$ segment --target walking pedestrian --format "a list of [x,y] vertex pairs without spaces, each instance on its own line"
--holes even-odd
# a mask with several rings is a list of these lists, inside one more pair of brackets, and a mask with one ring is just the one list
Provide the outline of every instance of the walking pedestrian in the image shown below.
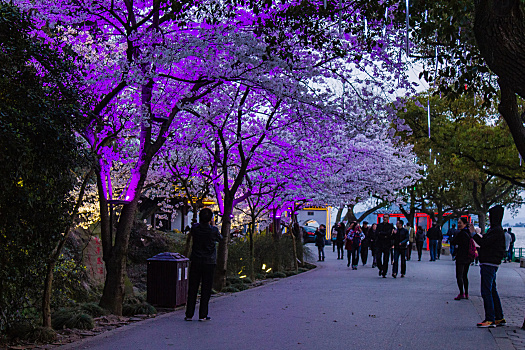
[[[351,242],[351,254],[352,266],[352,270],[356,270],[359,262],[359,257],[361,245],[362,242],[365,237],[359,224],[356,224],[353,230],[349,231],[347,239]],[[350,264],[350,254],[348,254],[348,259]]]
[[213,226],[213,212],[208,208],[202,208],[199,213],[199,223],[194,224],[190,229],[191,239],[193,239],[192,251],[190,257],[189,282],[188,293],[186,306],[185,321],[191,321],[194,315],[199,285],[201,285],[201,294],[199,310],[199,321],[207,321],[211,319],[208,315],[208,306],[211,295],[214,272],[216,265],[216,243],[220,241],[222,237],[217,227]]
[[344,241],[345,250],[347,251],[347,258],[348,262],[347,263],[347,267],[349,267],[351,263],[352,254],[353,244],[352,240],[350,238],[353,232],[356,222],[349,222],[347,230],[346,228],[346,233]]
[[430,261],[436,261],[437,257],[438,243],[441,238],[442,240],[442,234],[440,229],[436,222],[434,222],[432,226],[428,231],[427,234],[427,238],[429,239],[430,257]]
[[390,249],[392,245],[392,237],[394,228],[392,224],[388,222],[390,218],[389,214],[384,214],[382,223],[378,224],[377,229],[377,236],[376,247],[378,252],[377,255],[377,263],[379,270],[379,276],[385,278],[388,271],[388,266],[390,261],[389,257]]
[[344,249],[345,229],[346,231],[345,225],[342,221],[338,224],[337,233],[337,240],[336,238],[337,249],[338,259],[344,259]]
[[508,233],[509,233],[511,237],[511,241],[508,252],[508,258],[509,262],[512,262],[513,256],[514,244],[516,240],[516,236],[515,235],[512,231],[510,227],[508,229]]
[[377,225],[375,222],[370,228],[368,232],[369,237],[370,239],[369,248],[371,251],[373,260],[372,267],[374,269],[377,265],[377,250],[376,246],[377,236]]
[[468,220],[464,217],[460,217],[458,221],[458,230],[456,230],[450,241],[451,246],[456,245],[456,257],[455,261],[456,267],[456,279],[459,290],[459,294],[454,298],[455,300],[468,299],[469,295],[468,288],[469,288],[468,273],[470,265],[473,260],[474,251],[471,252],[471,240],[472,240],[470,232],[468,228]]
[[364,237],[363,241],[361,243],[361,251],[360,251],[362,263],[364,267],[367,263],[368,257],[368,253],[370,246],[370,233],[369,235],[370,228],[367,221],[363,222],[362,230]]
[[[478,250],[479,254],[481,281],[481,294],[483,299],[485,312],[485,320],[477,324],[478,327],[483,328],[502,326],[506,325],[506,321],[504,317],[500,299],[497,291],[496,280],[496,276],[498,268],[505,254],[505,239],[502,226],[501,227],[504,211],[502,205],[497,205],[489,209],[490,228],[484,235],[476,234],[472,237],[480,247]],[[473,228],[470,226],[471,232]]]
[[395,278],[397,277],[398,269],[399,258],[401,257],[401,278],[404,278],[406,273],[406,253],[407,245],[409,241],[409,233],[406,228],[403,227],[403,221],[399,220],[396,224],[397,228],[394,232],[394,261],[392,277]]
[[324,261],[325,259],[325,255],[324,251],[326,235],[326,229],[325,225],[321,224],[315,233],[315,244],[318,248],[318,253],[319,257],[318,261]]
[[411,260],[411,256],[414,244],[415,244],[415,230],[412,224],[409,222],[406,227],[409,233],[409,240],[406,252],[406,260],[409,261]]
[[422,255],[422,251],[424,242],[426,238],[425,232],[423,228],[420,226],[418,226],[416,234],[416,246],[418,254],[418,261],[421,261]]

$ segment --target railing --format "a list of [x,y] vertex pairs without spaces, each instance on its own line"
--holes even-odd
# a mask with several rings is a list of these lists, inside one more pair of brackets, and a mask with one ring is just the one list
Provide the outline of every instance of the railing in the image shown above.
[[525,257],[525,248],[513,248],[513,255],[512,260],[515,261],[519,261],[521,257]]

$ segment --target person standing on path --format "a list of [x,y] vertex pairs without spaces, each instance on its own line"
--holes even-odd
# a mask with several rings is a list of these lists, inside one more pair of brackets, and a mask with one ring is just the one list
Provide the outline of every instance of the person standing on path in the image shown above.
[[369,248],[371,251],[373,260],[372,267],[374,269],[377,265],[377,250],[376,246],[377,236],[377,225],[375,222],[370,228],[368,231],[369,239]]
[[473,260],[469,253],[471,245],[471,235],[468,226],[468,218],[460,217],[458,221],[458,229],[451,237],[450,242],[451,248],[454,244],[456,247],[456,257],[455,261],[456,267],[456,277],[459,293],[454,299],[455,300],[468,299],[468,288],[469,284],[468,279],[468,273],[470,265]]
[[442,239],[442,234],[440,229],[436,222],[434,222],[432,226],[428,231],[427,234],[427,238],[429,239],[430,257],[430,261],[436,261],[437,257],[437,253],[438,245],[439,240]]
[[[489,210],[490,229],[483,235],[477,233],[473,237],[474,241],[480,246],[478,250],[479,254],[481,281],[481,294],[483,299],[485,312],[485,320],[477,324],[478,327],[483,328],[502,326],[506,325],[506,321],[504,318],[500,299],[497,291],[496,280],[496,274],[501,261],[505,255],[505,238],[502,226],[501,227],[504,211],[502,205],[496,205]],[[470,232],[473,232],[473,227],[470,225]]]
[[220,241],[222,237],[217,227],[213,226],[213,212],[208,208],[203,208],[199,213],[199,223],[194,224],[190,230],[190,233],[193,240],[192,251],[190,256],[189,283],[185,317],[185,321],[191,321],[194,315],[199,286],[201,283],[201,294],[199,310],[199,321],[207,321],[211,319],[208,315],[208,306],[211,295],[212,287],[217,255],[216,250],[216,243]]
[[409,240],[406,252],[406,260],[409,261],[410,261],[414,243],[415,243],[415,231],[413,226],[411,223],[407,223],[407,225],[406,227],[409,233]]
[[337,231],[337,237],[336,241],[338,258],[336,259],[344,259],[344,249],[345,229],[346,231],[345,225],[342,221],[338,224]]
[[399,220],[396,224],[397,228],[394,232],[394,261],[392,277],[395,278],[397,277],[398,269],[399,258],[401,257],[401,278],[404,278],[406,273],[406,253],[407,245],[409,241],[409,233],[406,228],[403,227],[403,221]]
[[377,262],[379,270],[379,276],[386,277],[388,270],[388,266],[390,262],[389,255],[392,244],[392,237],[394,229],[393,224],[389,223],[390,214],[384,214],[382,223],[378,224],[377,229],[377,236],[376,247],[378,252],[377,255]]
[[419,225],[416,234],[416,246],[418,254],[418,261],[421,261],[423,245],[426,238],[425,232],[423,228],[420,226]]
[[367,263],[369,247],[370,247],[370,233],[369,235],[370,228],[367,221],[363,222],[362,230],[364,237],[364,238],[361,244],[361,251],[360,251],[362,263],[364,267]]
[[511,235],[508,233],[507,229],[504,229],[505,238],[505,242],[506,252],[503,262],[506,263],[508,262],[508,257],[511,243],[512,239]]
[[508,229],[508,233],[509,233],[511,237],[511,241],[508,252],[508,258],[509,262],[512,262],[513,254],[514,244],[516,240],[516,236],[515,235],[512,231],[510,227]]
[[315,245],[316,245],[318,249],[319,259],[318,261],[324,261],[325,259],[325,255],[324,251],[326,235],[326,230],[325,225],[321,224],[315,233]]
[[331,233],[331,245],[332,243],[333,252],[335,252],[336,246],[337,235],[337,231],[338,223],[336,223],[332,226]]

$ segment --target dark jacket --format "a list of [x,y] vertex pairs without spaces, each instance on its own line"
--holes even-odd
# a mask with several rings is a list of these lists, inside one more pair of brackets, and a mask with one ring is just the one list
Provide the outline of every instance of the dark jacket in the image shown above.
[[344,241],[345,235],[345,228],[341,226],[338,226],[337,229],[337,237],[336,241],[340,243],[342,243]]
[[377,224],[376,234],[377,232],[377,239],[376,243],[380,248],[384,248],[388,246],[391,246],[392,242],[392,232],[394,228],[393,224],[389,223],[382,223],[384,222]]
[[416,242],[424,242],[426,237],[425,232],[423,229],[422,230],[418,230],[416,233]]
[[478,248],[479,260],[481,264],[485,263],[490,264],[499,265],[506,254],[505,235],[501,225],[503,217],[503,207],[498,205],[489,210],[490,216],[490,229],[482,236],[476,234],[473,238],[480,248]]
[[470,244],[471,235],[468,229],[469,228],[465,228],[461,230],[455,230],[454,234],[450,240],[450,245],[456,245],[457,247],[455,252],[456,256],[456,264],[470,264],[472,261],[468,255]]
[[315,245],[319,247],[324,247],[325,245],[325,239],[326,233],[325,229],[317,229],[315,233]]
[[408,230],[404,228],[397,229],[397,231],[394,235],[393,237],[394,243],[394,248],[396,249],[403,250],[407,248],[407,244],[409,240],[409,234]]
[[192,226],[191,231],[190,230],[193,240],[192,251],[190,257],[190,261],[205,264],[216,264],[217,253],[216,252],[216,243],[220,241],[222,237],[217,227],[207,224],[197,223]]
[[438,225],[434,225],[428,230],[427,234],[427,238],[430,240],[440,240],[444,237],[443,236],[442,232]]

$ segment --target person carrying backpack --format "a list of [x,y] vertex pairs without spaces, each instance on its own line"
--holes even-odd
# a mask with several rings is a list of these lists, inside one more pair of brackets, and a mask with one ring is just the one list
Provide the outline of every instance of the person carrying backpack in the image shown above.
[[457,230],[450,240],[450,244],[457,246],[455,251],[456,257],[455,261],[456,265],[456,277],[459,293],[454,299],[455,300],[468,299],[468,285],[469,287],[468,274],[469,268],[475,257],[476,249],[468,227],[468,222],[467,218],[461,217],[458,221]]

